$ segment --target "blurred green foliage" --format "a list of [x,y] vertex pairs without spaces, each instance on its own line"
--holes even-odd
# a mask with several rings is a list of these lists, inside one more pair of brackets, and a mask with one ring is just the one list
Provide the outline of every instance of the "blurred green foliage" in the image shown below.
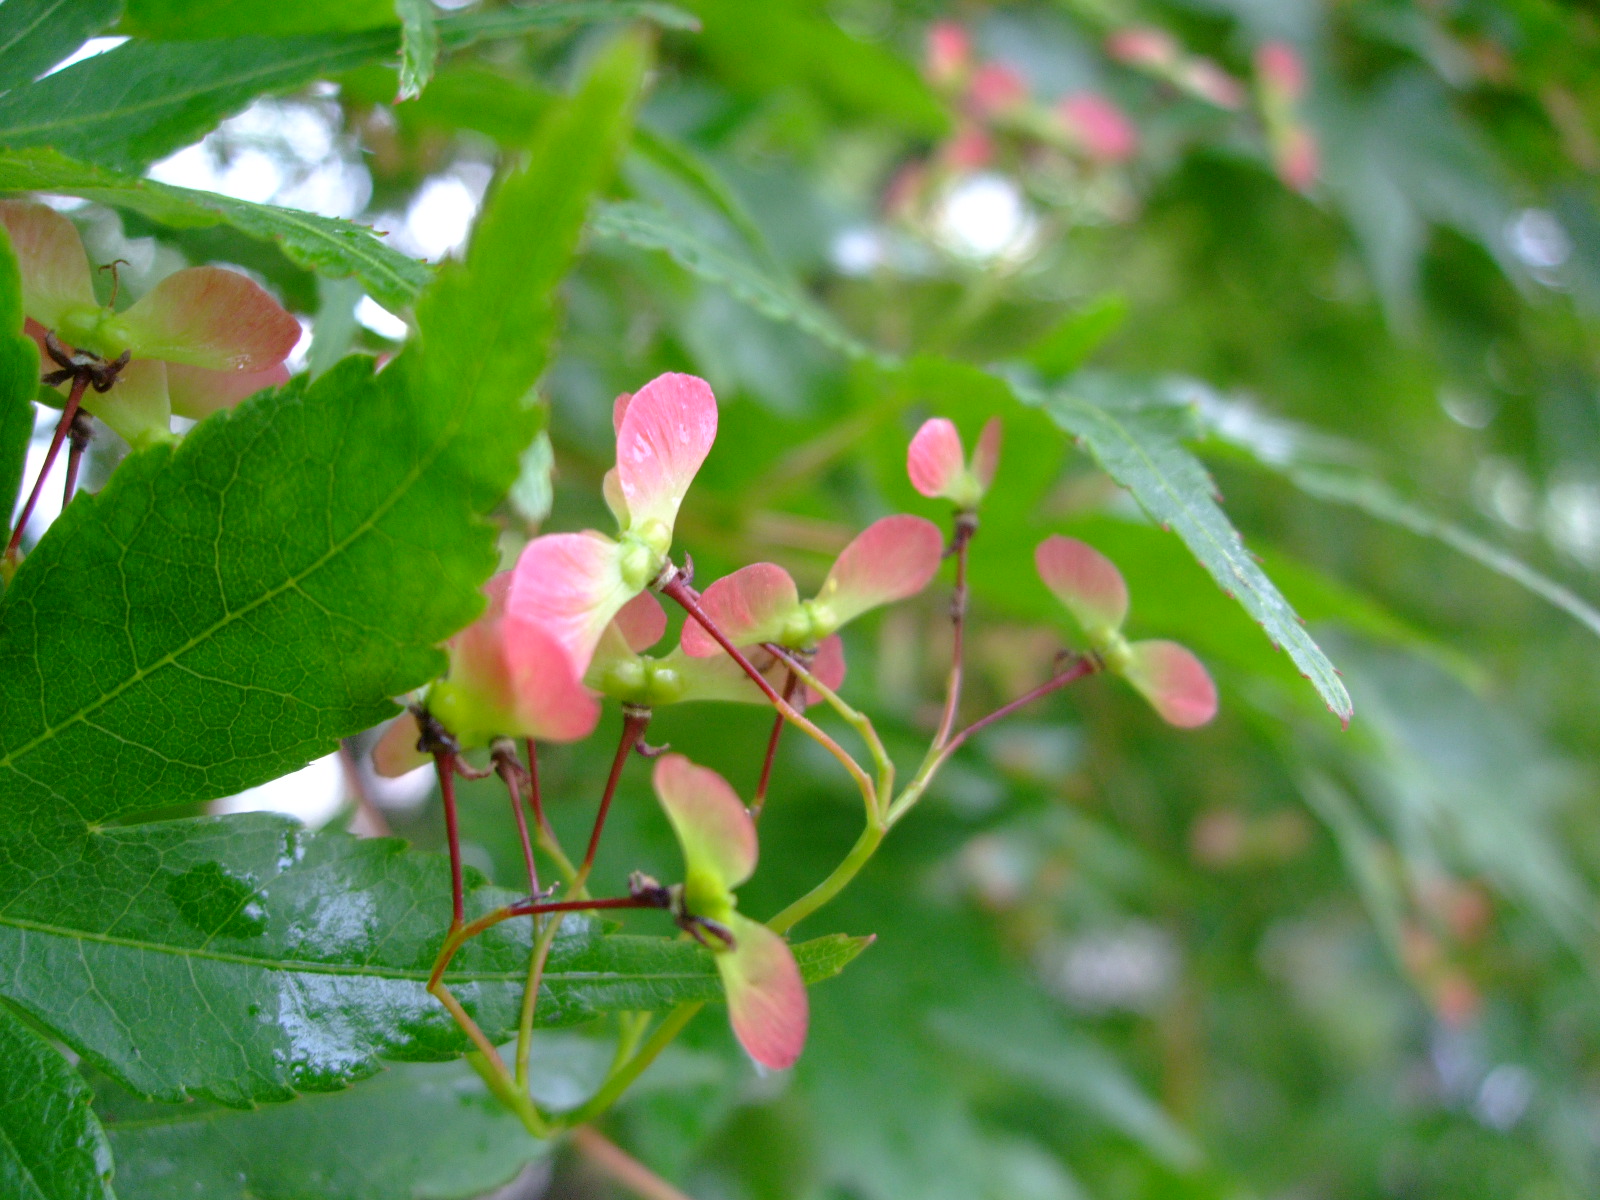
[[[970,0],[694,0],[701,30],[666,29],[629,154],[565,289],[566,323],[545,382],[550,453],[530,454],[500,544],[508,562],[549,507],[546,530],[600,525],[612,398],[667,369],[704,375],[719,395],[722,431],[677,527],[704,583],[750,560],[781,561],[806,591],[855,529],[892,510],[944,517],[905,481],[905,443],[924,415],[951,416],[969,440],[989,414],[1007,426],[1000,476],[974,547],[969,717],[1041,681],[1069,633],[1032,568],[1031,547],[1052,531],[1090,540],[1127,574],[1135,635],[1176,637],[1200,652],[1220,684],[1222,716],[1201,732],[1173,732],[1113,680],[1093,679],[974,739],[850,891],[797,932],[877,934],[877,944],[814,993],[812,1041],[791,1077],[756,1076],[719,1020],[703,1017],[605,1123],[606,1132],[665,1177],[704,1200],[1154,1200],[1238,1197],[1572,1200],[1600,1192],[1600,778],[1600,22],[1588,6],[1551,0]],[[393,226],[432,182],[516,162],[552,95],[566,90],[608,35],[588,25],[443,50],[421,98],[395,106],[396,61],[361,66],[326,101],[372,183],[364,214]],[[1356,712],[1347,731],[1189,550],[1025,396],[1141,424],[1210,468],[1232,526],[1341,675]],[[784,746],[744,911],[769,916],[827,872],[856,837],[859,805],[833,761],[794,737]],[[847,698],[873,713],[892,754],[913,764],[935,720],[948,642],[946,591],[850,628]],[[390,1112],[398,1071],[320,1109],[351,1113],[326,1173],[273,1172],[254,1196],[358,1196],[348,1160],[394,1146]],[[933,21],[960,23],[975,59],[1017,71],[1043,120],[975,118],[971,98],[927,75],[924,43]],[[650,733],[750,790],[768,725],[759,709],[663,712]],[[349,319],[359,290],[309,279],[325,261],[263,245],[248,265],[301,303],[330,354],[393,344]],[[672,871],[671,835],[637,769],[624,780],[596,874],[612,890],[633,870]],[[542,761],[553,818],[569,845],[583,839],[615,732],[613,713],[593,740]],[[1270,42],[1292,46],[1307,79],[1290,117],[1316,147],[1315,179],[1285,182],[1257,55]],[[95,1081],[130,1198],[176,1195],[142,1154],[210,1153],[192,1131],[117,1124],[132,1106]],[[1212,103],[1110,48],[1132,28],[1156,31],[1238,82],[1237,105]],[[468,857],[508,887],[521,869],[513,830],[493,781],[463,788]],[[1138,137],[1131,156],[1098,159],[1049,120],[1056,101],[1087,92],[1113,100]],[[534,1156],[493,1144],[425,1189],[387,1194],[459,1196]],[[283,6],[283,33],[390,28],[367,4]],[[227,1115],[229,1172],[304,1117]],[[484,1105],[456,1068],[410,1068],[430,1104]],[[126,234],[200,254],[148,196]],[[550,1196],[599,1197],[607,1188],[571,1154],[557,1160]],[[443,845],[433,801],[392,823],[421,847]],[[172,4],[129,4],[128,32],[166,36]],[[982,162],[952,148],[981,126]],[[647,913],[628,928],[660,935],[666,921]]]

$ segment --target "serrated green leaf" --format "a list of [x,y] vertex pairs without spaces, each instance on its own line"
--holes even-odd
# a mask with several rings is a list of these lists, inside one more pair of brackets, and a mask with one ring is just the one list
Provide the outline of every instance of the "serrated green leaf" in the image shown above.
[[833,348],[853,358],[874,357],[874,351],[840,327],[833,317],[786,281],[711,242],[673,220],[667,213],[648,205],[632,202],[615,202],[599,207],[590,225],[596,235],[646,249],[663,251],[697,276],[726,288],[737,298],[772,319],[792,323]]
[[[135,40],[0,97],[0,144],[13,148],[47,146],[78,159],[133,173],[195,140],[262,94],[289,89],[395,55],[400,45],[397,27],[354,32],[300,37],[242,37],[186,42],[155,42]],[[440,44],[450,49],[563,24],[646,17],[680,25],[685,18],[667,5],[620,2],[554,3],[482,14],[464,14],[436,23]]]
[[356,277],[379,304],[400,310],[412,302],[431,276],[428,267],[389,246],[368,228],[355,223],[282,207],[251,202],[209,192],[172,186],[75,161],[46,148],[0,151],[0,190],[49,192],[74,196],[134,212],[175,228],[195,228],[226,224],[251,237],[276,244],[291,261],[328,278]]
[[[424,986],[449,918],[449,874],[444,856],[412,852],[394,840],[361,840],[337,833],[310,834],[282,817],[248,814],[77,833],[45,832],[0,841],[0,994],[108,1074],[140,1094],[174,1101],[194,1093],[232,1104],[285,1099],[300,1091],[329,1091],[375,1071],[378,1059],[437,1060],[462,1052],[467,1042]],[[601,934],[598,923],[579,917],[564,922],[544,976],[538,1011],[541,1025],[569,1025],[609,1011],[657,1011],[685,1001],[719,1000],[722,987],[711,956],[689,940]],[[531,944],[529,920],[504,921],[463,949],[446,979],[491,1038],[504,1039],[516,1030]],[[838,973],[865,943],[836,935],[795,947],[803,972],[811,982]],[[469,919],[515,898],[479,882],[468,894]]]
[[431,0],[396,0],[396,10],[401,18],[402,30],[399,99],[403,101],[413,99],[420,95],[433,75],[439,53],[439,41]]
[[602,61],[579,98],[554,110],[527,166],[506,180],[479,225],[465,263],[446,270],[418,307],[419,342],[382,375],[372,376],[369,360],[349,360],[308,386],[302,380],[205,422],[175,450],[162,447],[131,457],[100,494],[74,502],[22,565],[0,608],[0,714],[14,722],[0,737],[0,830],[26,828],[43,811],[87,822],[226,794],[284,774],[394,711],[388,698],[422,685],[443,667],[436,645],[482,608],[478,586],[496,564],[492,529],[476,516],[505,495],[540,417],[521,403],[544,367],[554,326],[554,288],[567,271],[591,195],[614,166],[644,58],[631,40]]
[[1219,506],[1213,483],[1201,463],[1182,444],[1187,413],[1163,398],[1148,396],[1136,382],[1115,391],[1117,381],[1109,381],[1086,399],[1089,381],[1081,380],[1067,390],[1044,394],[1018,382],[1016,392],[1024,401],[1040,405],[1089,452],[1102,469],[1133,495],[1153,520],[1175,532],[1226,593],[1234,597],[1263,628],[1274,645],[1283,648],[1336,716],[1347,723],[1353,711],[1349,696],[1330,660],[1309,636],[1295,612],[1245,548],[1241,538]]
[[110,1187],[111,1151],[99,1121],[91,1109],[89,1087],[55,1049],[4,1008],[0,1006],[0,1194],[11,1200],[114,1200]]
[[293,88],[391,54],[398,43],[393,30],[322,37],[282,38],[253,37],[196,42],[148,42],[135,40],[0,97],[0,144],[13,148],[47,146],[80,159],[135,173],[204,135],[220,121],[265,93]]
[[119,1100],[105,1119],[117,1162],[117,1183],[122,1200],[453,1200],[479,1196],[508,1181],[528,1163],[550,1152],[551,1143],[533,1140],[512,1112],[492,1096],[465,1061],[445,1064],[399,1065],[349,1091],[248,1112],[197,1105],[145,1105]]
[[6,0],[0,7],[0,92],[26,84],[68,56],[90,37],[98,33],[117,18],[121,0]]
[[33,429],[33,398],[38,388],[39,356],[36,344],[22,333],[23,315],[20,278],[16,259],[5,231],[0,228],[0,502],[7,519],[15,509],[25,469],[27,453]]

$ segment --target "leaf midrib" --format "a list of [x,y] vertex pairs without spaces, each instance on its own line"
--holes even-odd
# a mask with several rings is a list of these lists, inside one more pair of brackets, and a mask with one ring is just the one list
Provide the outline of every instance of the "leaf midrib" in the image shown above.
[[[0,915],[0,927],[157,954],[183,959],[247,966],[263,970],[288,973],[386,979],[402,981],[426,981],[430,969],[335,963],[287,958],[267,958],[204,948],[193,948],[109,934],[92,932],[21,918]],[[668,971],[640,972],[556,970],[544,972],[544,978],[572,982],[674,982],[715,979],[710,972]],[[449,981],[524,983],[526,973],[524,967],[503,971],[451,971],[445,976]]]
[[336,543],[301,572],[288,578],[281,584],[199,632],[183,644],[159,658],[147,668],[136,669],[126,680],[56,725],[48,727],[31,740],[0,757],[0,768],[13,768],[35,748],[48,742],[75,723],[83,722],[128,690],[166,667],[176,665],[179,658],[200,646],[231,624],[289,591],[296,590],[308,579],[369,532],[412,488],[455,437],[476,394],[459,404],[433,448],[411,468],[400,484],[345,538]]

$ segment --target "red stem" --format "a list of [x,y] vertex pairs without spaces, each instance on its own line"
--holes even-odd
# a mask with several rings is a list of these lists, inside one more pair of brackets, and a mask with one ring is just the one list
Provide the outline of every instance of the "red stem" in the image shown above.
[[553,902],[537,902],[510,906],[503,911],[507,917],[581,911],[599,909],[624,909],[657,908],[661,906],[633,896],[603,899],[584,899]]
[[447,835],[452,881],[452,932],[464,923],[464,902],[462,869],[454,785],[456,766],[456,755],[447,751],[438,751],[434,756],[443,804]]
[[528,800],[536,825],[554,842],[554,834],[543,809],[538,770],[535,740],[528,737],[525,741],[527,756],[527,765],[530,787]]
[[629,756],[642,737],[651,719],[651,711],[647,709],[630,709],[625,711],[623,730],[607,781],[585,856],[578,873],[578,881],[586,880],[592,867],[609,810],[624,766]]
[[781,713],[790,706],[761,673],[703,610],[694,592],[679,575],[660,587],[660,592],[677,602],[719,645],[745,672]]
[[62,443],[76,415],[90,381],[87,375],[75,376],[69,397],[57,426],[42,467],[16,524],[6,549],[5,558],[14,559],[25,529],[40,496],[45,481],[59,452]]
[[944,748],[942,757],[948,757],[971,736],[1033,702],[1080,679],[1097,672],[1101,668],[1098,660],[1089,656],[1078,656],[1067,669],[1042,685],[1026,693],[976,721],[955,735]]
[[520,791],[518,775],[519,765],[516,761],[514,745],[505,742],[505,752],[496,754],[496,770],[507,789],[518,831],[528,879],[530,895],[538,896],[541,891],[530,833]]
[[[749,807],[749,813],[753,821],[759,819],[764,806],[776,753],[785,724],[785,719],[781,711],[776,713],[773,726],[768,741],[755,795]],[[791,701],[799,681],[793,671],[787,673],[785,688],[782,694],[785,701]]]
[[964,670],[964,630],[968,599],[967,575],[969,543],[976,527],[974,516],[962,511],[956,518],[952,550],[956,560],[956,576],[951,605],[953,628],[952,662],[947,687],[946,701],[934,742],[935,747],[943,747],[950,738],[958,713]]

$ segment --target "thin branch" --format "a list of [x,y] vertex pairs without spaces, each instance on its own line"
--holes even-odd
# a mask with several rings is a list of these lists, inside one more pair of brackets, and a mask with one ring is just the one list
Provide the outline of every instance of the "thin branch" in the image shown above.
[[659,587],[660,592],[678,603],[722,648],[745,672],[786,720],[795,725],[820,744],[850,773],[860,789],[870,814],[876,814],[877,804],[875,785],[860,764],[834,740],[782,697],[704,611],[680,572]]
[[593,1128],[586,1125],[575,1129],[572,1134],[573,1146],[590,1162],[615,1182],[631,1191],[642,1200],[692,1200],[687,1195],[661,1178]]
[[[752,821],[758,821],[764,807],[776,754],[785,722],[783,714],[779,712],[774,715],[774,723],[768,740],[755,794],[748,808]],[[782,694],[784,700],[792,703],[793,695],[800,680],[791,670],[786,675],[785,685]]]
[[14,527],[4,555],[7,560],[15,560],[24,531],[41,495],[45,481],[59,453],[61,446],[76,415],[91,380],[87,374],[80,374],[74,377],[71,391],[56,428],[42,466]]
[[962,510],[956,517],[950,553],[956,558],[956,579],[951,601],[951,616],[953,627],[952,661],[947,683],[945,704],[933,744],[935,749],[943,748],[950,737],[956,721],[963,684],[964,660],[964,633],[968,604],[968,586],[967,582],[969,546],[977,527],[976,515]]
[[650,709],[629,706],[624,709],[623,729],[592,830],[585,856],[573,884],[573,889],[581,889],[587,880],[592,868],[608,813],[626,761],[647,730],[652,714]]

